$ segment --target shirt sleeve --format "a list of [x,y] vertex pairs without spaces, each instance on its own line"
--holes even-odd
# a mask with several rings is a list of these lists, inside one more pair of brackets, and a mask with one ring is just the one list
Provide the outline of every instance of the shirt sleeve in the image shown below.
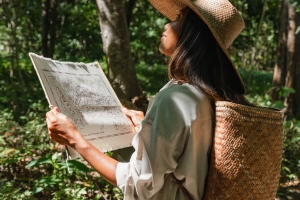
[[182,92],[166,91],[168,92],[162,92],[156,97],[155,101],[143,120],[141,130],[134,138],[132,143],[135,150],[131,158],[129,163],[118,163],[116,171],[117,186],[124,192],[124,200],[135,199],[137,195],[139,199],[149,199],[159,191],[163,187],[165,178],[176,169],[178,164],[177,161],[184,150],[189,138],[190,128],[189,123],[191,122],[186,121],[186,115],[190,114],[186,112],[187,106],[186,102],[190,102],[192,97]]

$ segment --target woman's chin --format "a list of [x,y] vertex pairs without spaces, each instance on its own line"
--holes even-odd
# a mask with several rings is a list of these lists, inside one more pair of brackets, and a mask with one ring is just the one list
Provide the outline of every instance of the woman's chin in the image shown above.
[[159,49],[160,53],[164,54],[166,56],[171,56],[172,54],[172,52],[168,51],[167,51],[164,49],[159,47]]

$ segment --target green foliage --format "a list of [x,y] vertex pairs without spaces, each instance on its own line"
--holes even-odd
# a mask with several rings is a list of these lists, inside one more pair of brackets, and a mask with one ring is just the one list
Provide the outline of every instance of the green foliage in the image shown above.
[[278,33],[279,28],[280,6],[281,1],[279,0],[234,0],[230,2],[232,2],[237,8],[241,13],[244,19],[245,23],[245,28],[242,32],[240,36],[234,41],[233,46],[228,50],[231,52],[232,58],[239,68],[247,69],[248,71],[252,70],[265,69],[263,70],[273,69],[274,66],[277,47]]
[[[28,56],[29,51],[41,54],[42,10],[41,1],[20,1],[13,0],[0,2],[0,94],[0,140],[0,171],[0,199],[101,199],[122,199],[121,191],[106,182],[89,167],[78,160],[71,160],[67,162],[71,173],[67,172],[65,160],[61,148],[50,141],[45,124],[45,114],[48,109],[47,102],[35,72]],[[80,0],[78,1],[58,1],[58,19],[55,58],[64,60],[89,62],[104,59],[97,12],[96,1]]]
[[140,85],[147,94],[149,96],[155,95],[168,81],[169,80],[167,76],[167,69],[165,65],[162,65],[154,64],[150,66],[145,64],[144,62],[143,62],[136,65],[136,70]]
[[244,82],[246,89],[247,94],[256,94],[260,95],[265,93],[271,86],[273,75],[271,72],[262,70],[252,70],[240,69],[238,70]]
[[[269,89],[271,88],[271,84],[273,75],[273,73],[266,71],[261,70],[259,71],[254,70],[248,71],[243,69],[239,69],[239,72],[241,76],[244,81],[247,93],[247,99],[251,102],[255,103],[256,105],[278,109],[280,109],[280,110],[285,108],[283,101],[276,101],[272,100],[272,98],[269,93]],[[290,95],[288,94],[295,93],[295,89],[286,87],[282,87],[278,89],[279,96],[282,100]]]
[[[56,199],[59,197],[59,199],[73,199],[71,198],[80,199],[87,194],[87,188],[89,188],[84,186],[89,184],[89,179],[84,180],[83,185],[81,182],[77,182],[73,183],[69,181],[78,177],[79,179],[84,176],[88,176],[87,172],[91,171],[84,164],[76,160],[72,160],[64,162],[62,158],[62,153],[55,152],[51,157],[49,154],[44,157],[34,160],[25,166],[25,168],[30,168],[34,167],[38,165],[46,165],[43,167],[47,167],[47,163],[53,170],[51,174],[44,175],[39,179],[38,179],[33,182],[33,191],[32,189],[33,194],[37,194],[41,192],[50,194],[54,191],[56,192],[53,194],[60,194],[58,195],[53,195],[53,198]],[[69,174],[66,170],[67,166],[67,162],[70,169]]]
[[[64,154],[64,148],[50,142],[45,123],[45,114],[48,109],[46,99],[28,56],[29,51],[41,54],[42,14],[42,1],[32,0],[11,0],[0,2],[0,119],[0,198],[7,199],[123,199],[120,190],[104,181],[88,164],[81,160],[68,160],[70,172],[68,172]],[[232,0],[231,2],[240,10],[245,20],[246,28],[229,49],[234,61],[240,69],[239,71],[245,83],[247,92],[247,98],[258,105],[281,109],[285,106],[282,101],[273,102],[267,91],[271,88],[272,76],[271,70],[274,65],[280,14],[280,0]],[[97,11],[96,1],[85,0],[68,1],[64,0],[58,2],[57,34],[54,58],[63,60],[88,62],[96,60],[103,62],[102,66],[107,73],[100,32]],[[143,89],[150,96],[154,95],[167,81],[166,58],[158,52],[159,39],[164,26],[169,21],[154,9],[147,0],[136,1],[133,13],[132,20],[130,24],[132,53],[135,61],[138,78]],[[296,199],[294,189],[299,189],[298,183],[300,164],[300,122],[294,118],[284,121],[284,158],[282,163],[281,178],[277,196],[283,198]],[[280,88],[279,92],[282,98],[295,91],[290,88]],[[298,0],[292,0],[294,4],[300,9]]]
[[34,1],[26,0],[22,1],[14,0],[9,1],[2,1],[0,7],[1,10],[0,15],[0,42],[0,60],[6,59],[11,61],[11,65],[6,65],[12,70],[17,70],[19,61],[27,57],[28,50],[34,50],[38,49],[38,44],[37,42],[41,36],[40,33],[40,29],[38,29],[36,25],[41,22],[41,14],[42,6],[39,1]]
[[299,190],[300,163],[300,121],[295,119],[285,121],[284,126],[284,151],[281,170],[281,178],[279,188],[277,193],[278,197],[285,199],[299,199],[300,196],[297,191]]
[[144,62],[150,65],[159,64],[166,64],[165,56],[160,53],[158,49],[162,32],[163,32],[164,26],[168,21],[165,17],[161,14],[150,4],[148,0],[139,0],[141,1],[136,1],[136,5],[133,11],[133,15],[132,20],[130,25],[131,37],[131,48],[134,60],[138,63]]
[[[41,54],[42,12],[42,5],[40,1],[21,1],[13,0],[0,2],[0,8],[4,12],[0,12],[0,70],[0,93],[5,95],[0,95],[0,110],[7,108],[13,111],[14,120],[20,122],[19,116],[27,115],[31,108],[30,107],[33,102],[40,99],[42,104],[46,105],[46,100],[28,55],[29,51]],[[56,45],[55,58],[63,60],[88,62],[103,59],[104,55],[102,50],[102,46],[96,3],[95,1],[83,0],[78,1],[60,1],[57,8],[58,16]]]
[[17,77],[10,78],[8,72],[3,72],[0,76],[0,93],[5,95],[0,95],[0,110],[6,110],[4,109],[10,110],[14,120],[22,124],[28,119],[23,116],[32,117],[38,113],[45,113],[45,108],[40,105],[46,105],[46,100],[44,94],[34,71],[26,69],[22,71],[25,76],[26,80],[26,85],[23,85]]
[[[84,163],[79,160],[69,160],[67,165],[64,156],[63,148],[52,143],[49,138],[45,123],[45,110],[42,115],[40,111],[45,109],[44,105],[33,103],[32,106],[37,108],[26,116],[21,116],[21,121],[25,121],[24,125],[20,125],[18,122],[14,121],[12,112],[8,110],[0,111],[0,169],[1,167],[0,195],[1,199],[94,199],[98,199],[101,197],[116,199],[121,199],[121,191],[109,184]],[[67,168],[69,166],[69,173]]]
[[78,61],[87,62],[98,60],[101,60],[104,55],[102,48],[102,42],[101,38],[100,31],[96,1],[84,0],[76,1],[73,2],[67,1],[59,3],[58,8],[58,14],[57,39],[56,44],[55,59],[80,62]]

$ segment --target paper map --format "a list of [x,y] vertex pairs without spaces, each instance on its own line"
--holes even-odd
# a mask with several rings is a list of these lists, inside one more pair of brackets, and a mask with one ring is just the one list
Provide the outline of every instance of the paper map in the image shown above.
[[[130,121],[121,111],[121,104],[101,68],[98,62],[90,63],[86,64],[84,63],[64,62],[48,59],[33,53],[29,53],[31,59],[39,78],[49,104],[58,107],[60,112],[68,116],[82,135],[97,148],[104,152],[118,149],[130,146],[133,137],[135,133],[134,129]],[[71,148],[67,147],[72,158],[80,156]]]

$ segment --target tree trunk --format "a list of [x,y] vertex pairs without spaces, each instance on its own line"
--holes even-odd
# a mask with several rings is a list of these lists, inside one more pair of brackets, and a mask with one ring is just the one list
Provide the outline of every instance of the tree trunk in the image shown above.
[[[117,95],[122,102],[129,101],[135,104],[140,104],[136,106],[144,111],[148,102],[139,85],[137,78],[131,53],[129,37],[129,31],[126,19],[124,1],[116,0],[97,0],[97,3],[99,11],[99,19],[103,44],[103,50],[107,57],[108,73],[108,78]],[[131,146],[130,148],[121,149],[114,151],[112,157],[122,162],[126,161],[128,162],[134,150]],[[134,8],[132,7],[128,9]]]
[[[299,77],[294,79],[294,88],[296,92],[293,95],[293,103],[294,101],[293,108],[293,112],[295,115],[299,115],[300,111],[300,72],[300,32],[298,32],[296,36],[295,49],[294,57],[295,71],[294,77]],[[300,12],[297,12],[296,15],[295,19],[296,23],[296,27],[300,27]]]
[[143,94],[138,82],[131,53],[129,38],[129,31],[127,25],[124,5],[124,1],[116,0],[97,0],[97,4],[99,9],[99,19],[100,23],[101,33],[103,44],[103,50],[107,57],[108,71],[108,78],[111,84],[119,98],[122,99],[131,101],[134,97],[139,96]]
[[43,56],[50,58],[53,58],[54,50],[56,39],[56,32],[57,12],[57,5],[56,0],[46,0],[43,4],[43,12],[42,14],[43,18],[42,37],[42,52]]
[[[289,88],[294,88],[294,80],[296,65],[295,67],[295,62],[294,58],[296,37],[295,34],[296,30],[295,15],[295,7],[290,5],[289,4],[288,11],[288,20],[289,18],[288,25],[288,29],[287,50],[287,69],[285,86]],[[293,116],[293,96],[294,95],[290,94],[285,98],[284,104],[286,107],[284,111],[286,115],[291,116]]]
[[126,0],[125,7],[125,9],[127,24],[128,29],[130,26],[131,21],[133,12],[134,7],[135,9],[136,0]]
[[286,60],[287,46],[288,24],[288,4],[289,4],[288,0],[282,0],[281,9],[281,19],[279,33],[279,38],[277,54],[277,59],[274,70],[273,80],[271,94],[273,100],[282,100],[279,95],[279,88],[285,85],[286,67]]
[[21,7],[19,4],[15,6],[15,2],[11,1],[4,1],[2,2],[0,1],[4,14],[5,24],[6,22],[7,27],[10,31],[10,35],[8,38],[7,42],[9,47],[9,51],[11,51],[11,58],[10,73],[11,83],[15,85],[15,81],[13,79],[15,75],[14,74],[14,68],[17,68],[18,76],[22,88],[25,89],[25,85],[24,80],[19,63],[19,57],[20,49],[22,48],[19,40],[17,30],[19,25],[20,19],[20,11]]
[[[299,46],[300,34],[296,35],[296,30],[299,25],[299,13],[295,14],[295,6],[291,5],[288,0],[283,0],[281,10],[282,8],[281,24],[279,36],[279,41],[277,58],[277,62],[275,66],[274,72],[273,83],[273,89],[271,93],[273,100],[284,100],[285,109],[284,110],[285,115],[289,117],[296,115],[299,111],[299,106],[300,96],[297,92],[300,88],[300,82],[295,77],[300,74],[299,64],[300,60],[300,53]],[[286,96],[279,96],[279,88],[286,87],[295,89],[297,93],[293,94],[291,93]]]

